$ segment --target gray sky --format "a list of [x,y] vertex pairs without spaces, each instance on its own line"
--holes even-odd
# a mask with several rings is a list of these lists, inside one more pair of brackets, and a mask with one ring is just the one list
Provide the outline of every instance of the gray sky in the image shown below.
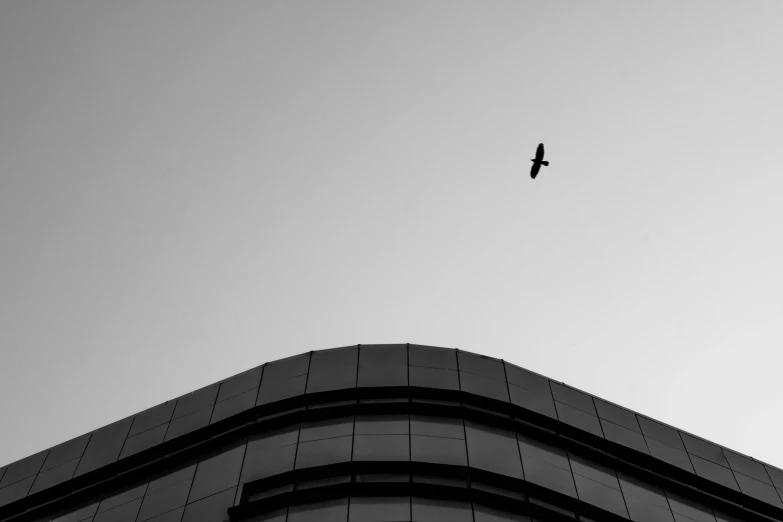
[[[772,464],[783,466],[780,426],[783,329],[783,177],[783,72],[781,65],[783,2],[771,1],[613,2],[363,2],[35,1],[0,1],[0,464],[7,463],[256,365],[300,352],[357,343],[408,342],[460,348],[508,360]],[[533,182],[528,174],[535,147],[543,140],[551,164]]]

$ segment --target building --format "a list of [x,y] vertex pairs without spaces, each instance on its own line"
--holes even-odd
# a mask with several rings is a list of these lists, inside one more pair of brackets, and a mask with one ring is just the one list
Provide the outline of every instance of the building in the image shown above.
[[410,521],[483,522],[545,520],[639,521],[783,521],[783,471],[506,362],[458,350],[402,344],[398,345],[363,345],[316,351],[272,362],[170,401],[4,467],[0,467],[0,520],[18,522],[261,522],[383,522]]

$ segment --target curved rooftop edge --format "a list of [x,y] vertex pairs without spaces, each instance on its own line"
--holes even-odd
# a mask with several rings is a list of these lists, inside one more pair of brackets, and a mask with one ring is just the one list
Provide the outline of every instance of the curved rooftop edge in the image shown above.
[[[0,468],[0,520],[60,521],[44,513],[61,504],[87,498],[102,487],[109,489],[180,458],[184,463],[195,454],[221,446],[238,433],[251,433],[318,417],[365,414],[445,415],[464,418],[465,439],[470,446],[469,423],[503,433],[515,433],[522,463],[527,462],[524,447],[536,448],[536,442],[524,443],[525,436],[562,449],[573,477],[579,476],[579,454],[610,471],[621,490],[624,475],[640,478],[674,495],[692,498],[735,514],[721,518],[713,507],[714,517],[704,520],[783,520],[783,470],[507,362],[458,349],[409,344],[349,346],[308,352],[262,365],[161,404]],[[475,483],[485,482],[517,491],[536,491],[589,514],[595,505],[584,504],[579,494],[558,493],[532,479],[534,467],[509,473],[479,466],[474,458],[459,469],[435,463],[414,463],[408,448],[408,461],[375,464],[390,474],[459,476],[464,471]],[[289,470],[240,487],[230,510],[233,521],[252,515],[252,491],[313,479],[310,475],[355,476],[369,465],[350,462],[312,467],[307,478],[302,470]],[[350,483],[318,489],[318,494],[286,491],[266,503],[268,510],[310,495],[379,495],[379,486]],[[428,496],[448,495],[449,484],[411,484],[384,486],[385,491]],[[471,493],[487,502],[518,502],[486,491]],[[630,507],[618,519],[644,520],[628,514]],[[699,520],[699,516],[688,517],[684,507],[680,520]]]

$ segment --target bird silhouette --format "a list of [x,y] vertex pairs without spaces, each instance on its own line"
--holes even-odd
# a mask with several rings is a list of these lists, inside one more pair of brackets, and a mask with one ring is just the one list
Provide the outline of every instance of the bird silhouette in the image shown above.
[[543,161],[544,153],[544,146],[542,142],[537,147],[535,159],[530,159],[533,163],[530,173],[532,179],[535,179],[540,169],[541,165],[548,166],[550,162],[546,161]]

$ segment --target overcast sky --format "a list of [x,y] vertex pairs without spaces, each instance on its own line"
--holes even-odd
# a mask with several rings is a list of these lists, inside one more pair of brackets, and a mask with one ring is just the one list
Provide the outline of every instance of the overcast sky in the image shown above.
[[[306,351],[360,343],[416,343],[464,349],[507,360],[777,466],[783,466],[781,428],[783,341],[783,70],[781,64],[783,5],[779,0],[662,2],[402,1],[38,1],[0,1],[0,464],[5,464],[261,363]],[[529,170],[537,143],[544,141],[550,165],[531,181]]]

